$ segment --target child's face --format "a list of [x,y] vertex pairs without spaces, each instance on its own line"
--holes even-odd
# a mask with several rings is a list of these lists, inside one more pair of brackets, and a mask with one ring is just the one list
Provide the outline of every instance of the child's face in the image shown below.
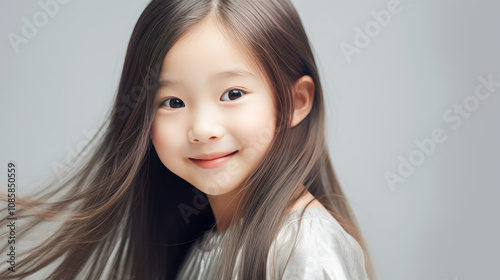
[[[211,21],[205,21],[201,25],[192,30],[175,43],[164,59],[160,76],[161,87],[158,91],[156,98],[158,105],[152,128],[152,140],[160,159],[167,168],[205,193],[211,195],[218,195],[228,193],[247,178],[262,159],[274,135],[275,129],[276,117],[271,88],[267,80],[253,61],[249,59],[237,48],[231,45]],[[227,155],[236,151],[234,155],[211,161],[194,160],[205,154],[220,153],[210,158]]]

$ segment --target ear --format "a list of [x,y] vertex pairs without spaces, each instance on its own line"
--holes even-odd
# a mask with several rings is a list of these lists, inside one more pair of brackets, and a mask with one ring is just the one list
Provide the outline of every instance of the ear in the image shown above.
[[293,127],[300,123],[309,113],[312,107],[314,96],[315,87],[314,83],[312,79],[309,75],[304,75],[296,81],[294,86],[293,97],[293,103],[294,111],[292,120],[291,127]]

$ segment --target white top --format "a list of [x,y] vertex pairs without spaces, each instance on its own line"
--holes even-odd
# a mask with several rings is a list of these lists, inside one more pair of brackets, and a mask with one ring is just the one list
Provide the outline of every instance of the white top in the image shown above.
[[[303,208],[290,213],[276,239],[272,244],[268,255],[266,280],[282,279],[307,280],[320,280],[324,279],[339,280],[368,280],[364,265],[364,254],[358,242],[344,230],[334,217],[323,209],[310,207],[305,210],[300,228],[298,230],[300,215]],[[223,232],[212,232],[208,231],[193,244],[179,273],[177,280],[207,280],[211,279],[220,259],[218,256],[221,251],[221,241],[227,231]],[[289,260],[283,276],[283,270],[293,247],[297,231],[299,231],[295,248]],[[272,279],[273,265],[273,257],[277,266]],[[236,263],[238,265],[240,257],[238,257]]]

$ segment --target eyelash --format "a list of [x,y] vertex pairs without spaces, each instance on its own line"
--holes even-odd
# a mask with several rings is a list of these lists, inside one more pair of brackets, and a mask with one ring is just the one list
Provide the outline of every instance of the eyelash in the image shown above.
[[[241,89],[237,88],[233,88],[231,89],[226,91],[222,96],[223,96],[228,93],[235,90],[240,92],[243,93],[242,96],[237,98],[233,100],[229,100],[227,101],[232,101],[240,99],[242,97],[247,94],[247,92]],[[172,100],[176,99],[180,100],[179,98],[171,97],[172,98],[167,98],[161,101],[160,103],[160,107],[165,106],[168,100]],[[178,109],[179,108],[175,108],[170,107],[166,106],[167,108],[174,109]],[[178,107],[181,108],[183,107]]]

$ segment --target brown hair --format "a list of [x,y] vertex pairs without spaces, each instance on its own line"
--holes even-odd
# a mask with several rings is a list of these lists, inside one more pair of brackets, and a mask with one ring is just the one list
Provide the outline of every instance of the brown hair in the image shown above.
[[[289,208],[307,190],[317,198],[361,246],[365,255],[365,265],[370,279],[375,279],[368,251],[347,200],[334,174],[325,139],[325,116],[322,89],[312,50],[298,14],[289,0],[154,0],[146,8],[137,22],[129,43],[122,74],[114,106],[100,129],[103,133],[102,138],[94,138],[81,153],[87,153],[90,146],[97,148],[79,166],[61,180],[54,179],[47,187],[29,198],[17,199],[17,204],[22,207],[17,214],[18,220],[33,219],[27,226],[23,226],[17,236],[18,240],[42,222],[62,221],[55,232],[18,262],[15,273],[5,271],[0,274],[1,279],[21,278],[31,275],[56,262],[61,261],[50,273],[49,279],[73,279],[82,277],[86,279],[174,279],[193,241],[215,225],[214,217],[205,194],[171,172],[161,163],[149,137],[155,113],[155,97],[158,86],[159,69],[168,51],[180,37],[208,16],[215,20],[230,40],[253,57],[272,83],[277,113],[276,131],[269,150],[257,168],[240,187],[245,193],[237,207],[235,219],[246,217],[241,224],[231,223],[231,235],[224,247],[220,268],[215,274],[215,279],[227,279],[232,275],[238,250],[242,249],[242,262],[237,272],[240,279],[265,279],[267,254],[273,241],[284,222]],[[312,76],[315,86],[313,106],[308,116],[295,127],[289,128],[293,111],[292,87],[296,80],[305,75]],[[2,199],[7,201],[6,195],[2,194]]]

